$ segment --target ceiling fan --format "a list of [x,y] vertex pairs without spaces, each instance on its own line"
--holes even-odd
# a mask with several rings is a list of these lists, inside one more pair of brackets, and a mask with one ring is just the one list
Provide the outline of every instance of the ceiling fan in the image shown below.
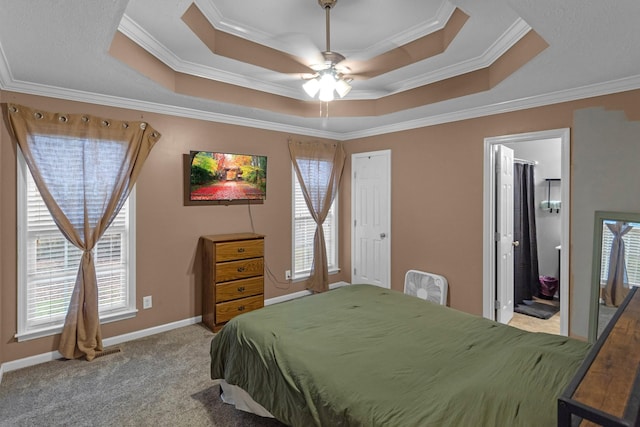
[[338,0],[318,0],[319,5],[325,10],[326,20],[326,49],[321,52],[324,62],[317,64],[313,64],[309,67],[316,73],[307,78],[307,81],[303,84],[303,88],[309,96],[314,97],[318,94],[319,100],[326,102],[332,101],[335,97],[334,93],[336,93],[342,98],[348,94],[351,89],[350,82],[354,79],[348,76],[351,70],[345,66],[340,65],[346,58],[338,52],[331,51],[330,44],[330,11],[336,4]]
[[[290,76],[305,80],[303,87],[306,93],[312,98],[318,95],[319,100],[327,102],[335,99],[335,94],[342,98],[350,92],[352,80],[364,80],[377,77],[444,52],[447,46],[466,22],[468,15],[456,8],[445,27],[399,46],[393,46],[389,50],[364,60],[347,59],[341,54],[330,49],[330,12],[339,0],[318,0],[318,4],[325,10],[326,20],[326,49],[320,52],[307,37],[291,39],[286,51],[275,49],[217,29],[210,25],[207,18],[193,2],[181,18],[187,25],[209,48],[215,54]],[[300,35],[294,33],[288,35]]]

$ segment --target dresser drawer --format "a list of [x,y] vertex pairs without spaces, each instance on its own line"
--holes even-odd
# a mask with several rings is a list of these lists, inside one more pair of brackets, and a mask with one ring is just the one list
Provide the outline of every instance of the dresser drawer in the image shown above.
[[202,322],[213,331],[217,332],[229,320],[239,314],[263,307],[264,303],[264,235],[253,233],[232,233],[202,236],[200,240],[202,247]]
[[262,276],[222,283],[216,285],[216,302],[222,302],[255,295],[263,294],[264,284],[264,277]]
[[245,240],[229,242],[224,242],[216,243],[215,254],[216,252],[216,262],[220,262],[244,259],[262,257],[264,252],[264,239],[256,239],[254,240]]
[[245,260],[216,263],[215,268],[215,277],[217,283],[256,276],[262,276],[264,271],[263,266],[263,258],[254,258]]
[[216,304],[216,324],[228,321],[237,315],[258,309],[264,306],[264,299],[263,295],[258,295],[237,300]]

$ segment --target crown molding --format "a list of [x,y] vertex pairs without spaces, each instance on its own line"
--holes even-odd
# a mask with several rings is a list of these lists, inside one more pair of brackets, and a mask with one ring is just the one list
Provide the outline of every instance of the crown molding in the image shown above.
[[435,16],[430,20],[418,24],[388,38],[356,52],[354,51],[343,51],[344,55],[352,59],[366,60],[382,54],[389,50],[389,46],[402,46],[415,40],[439,30],[445,27],[451,16],[457,7],[448,1],[443,1]]
[[122,19],[118,27],[119,31],[152,55],[169,67],[175,71],[191,75],[235,85],[243,87],[247,87],[265,92],[302,100],[303,91],[275,84],[229,72],[207,66],[186,61],[180,58],[169,49],[150,34],[135,21],[125,14]]
[[6,89],[9,84],[13,81],[13,78],[9,66],[8,61],[4,53],[1,42],[0,43],[0,89]]
[[298,126],[282,124],[183,107],[88,92],[15,80],[11,73],[7,58],[0,42],[0,89],[3,90],[108,106],[151,112],[173,116],[184,117],[288,133],[339,140],[348,140],[373,136],[497,114],[510,112],[626,91],[640,89],[640,75],[637,75],[606,82],[503,102],[435,115],[415,120],[410,120],[354,132],[333,132]]
[[531,30],[533,28],[521,18],[517,18],[507,30],[492,44],[482,56],[485,62],[485,66],[489,66],[503,55]]
[[[362,138],[442,124],[543,106],[632,90],[640,89],[640,75],[637,75],[612,81],[561,91],[482,106],[427,117],[415,120],[410,120],[354,132],[332,132],[298,126],[288,125],[177,106],[130,99],[24,82],[6,82],[6,76],[0,76],[5,80],[0,88],[4,90],[49,97],[156,113],[268,130],[344,141],[358,138]],[[0,60],[4,57],[0,45]],[[0,73],[4,69],[0,62]]]
[[[125,13],[118,27],[119,31],[166,65],[175,71],[204,78],[301,100],[307,99],[301,90],[233,73],[183,60],[154,37]],[[430,21],[421,23],[357,52],[344,52],[347,56],[355,58],[371,58],[384,53],[392,46],[401,46],[418,38],[443,28],[457,8],[448,1],[443,1],[435,17]],[[458,72],[464,73],[479,68],[487,61],[487,52],[476,60],[466,61],[433,73],[396,83],[389,90],[383,93],[379,91],[353,90],[350,96],[354,99],[374,99],[394,93],[399,92],[453,76]],[[196,0],[195,3],[208,20],[217,28],[229,33],[281,51],[287,51],[287,46],[279,45],[273,36],[253,28],[242,27],[239,23],[224,20],[221,14],[211,1]]]
[[[265,92],[300,100],[306,99],[302,90],[276,84],[203,65],[183,60],[155,38],[130,17],[125,14],[120,22],[118,30],[156,58],[175,71],[238,86],[251,88]],[[523,19],[518,18],[482,55],[445,67],[408,79],[396,82],[389,86],[387,91],[353,90],[350,97],[354,99],[375,99],[388,95],[412,89],[489,66],[532,29]],[[456,8],[446,0],[442,5],[435,20],[412,28],[363,52],[362,57],[375,57],[379,49],[381,54],[389,42],[401,45],[443,27]],[[211,2],[196,2],[196,5],[203,7],[202,11],[208,19],[218,25],[222,22],[220,14]],[[246,33],[238,35],[246,38]],[[273,41],[272,36],[268,40]]]
[[[420,23],[375,44],[358,51],[358,57],[371,58],[383,53],[388,50],[389,46],[400,46],[438,30],[444,27],[456,8],[450,1],[444,0],[433,18]],[[222,14],[215,6],[212,1],[196,0],[194,2],[211,24],[223,31],[288,53],[288,46],[277,41],[274,35],[239,22],[224,18]],[[356,52],[344,51],[345,56],[353,56]]]
[[[133,20],[125,14],[118,27],[119,31],[150,54],[155,57],[174,71],[207,79],[253,89],[268,93],[274,94],[304,101],[308,99],[301,88],[302,80],[298,89],[267,82],[238,74],[183,60],[176,55]],[[390,91],[371,91],[354,89],[350,94],[350,99],[373,99],[388,95]],[[265,73],[270,71],[262,69]],[[279,74],[273,72],[274,76]]]
[[51,86],[18,81],[14,81],[4,87],[3,90],[80,102],[142,111],[222,123],[294,134],[340,140],[341,133],[332,132],[291,125],[277,123],[190,108],[113,96]]
[[640,74],[612,81],[584,86],[576,88],[502,102],[427,117],[369,129],[362,131],[349,132],[341,134],[342,140],[349,140],[408,130],[481,117],[556,104],[632,90],[640,89]]
[[214,27],[230,34],[262,44],[269,45],[280,50],[286,51],[286,46],[278,46],[277,42],[274,38],[272,34],[262,31],[239,22],[224,18],[221,12],[215,7],[214,2],[206,0],[194,0],[195,4]]
[[532,29],[523,19],[518,18],[483,54],[477,57],[454,64],[450,66],[440,68],[432,72],[421,75],[390,85],[390,89],[395,93],[412,89],[446,79],[451,77],[460,75],[490,66],[492,64],[503,55]]
[[[207,79],[253,89],[268,93],[274,94],[304,101],[308,99],[301,88],[302,80],[298,89],[266,82],[261,80],[187,61],[181,59],[129,17],[125,13],[118,27],[119,31],[150,54],[155,57],[174,71]],[[350,94],[350,99],[373,99],[388,95],[390,92],[359,90],[355,89]],[[270,71],[262,69],[265,73]],[[273,72],[274,76],[279,74]]]

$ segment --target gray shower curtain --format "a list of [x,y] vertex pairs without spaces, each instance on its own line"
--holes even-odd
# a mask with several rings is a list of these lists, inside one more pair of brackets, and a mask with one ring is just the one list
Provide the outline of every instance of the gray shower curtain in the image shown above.
[[514,304],[520,304],[525,300],[531,300],[534,296],[538,296],[540,287],[539,278],[537,241],[536,232],[534,186],[534,166],[529,164],[514,163],[514,241],[518,241],[519,245],[514,248]]

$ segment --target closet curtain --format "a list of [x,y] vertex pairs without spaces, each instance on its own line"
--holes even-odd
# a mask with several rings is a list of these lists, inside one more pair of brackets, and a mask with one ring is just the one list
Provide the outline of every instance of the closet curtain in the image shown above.
[[612,245],[610,250],[609,267],[607,282],[604,291],[604,298],[606,306],[619,306],[627,295],[629,289],[625,258],[625,244],[623,238],[634,226],[618,221],[614,223],[605,223],[613,235]]
[[289,139],[289,148],[292,161],[308,209],[316,224],[316,230],[314,236],[314,248],[311,274],[306,284],[306,288],[314,292],[323,292],[328,290],[329,279],[325,239],[322,225],[337,193],[344,165],[345,155],[342,145],[336,142],[309,141],[305,142]]
[[520,304],[525,300],[531,300],[534,296],[538,296],[540,287],[539,278],[538,255],[535,212],[534,169],[533,165],[515,162],[514,167],[514,241],[518,241],[519,245],[514,248],[514,304]]
[[70,359],[85,356],[87,360],[92,360],[96,353],[103,349],[99,318],[97,279],[92,251],[100,238],[116,216],[129,194],[153,145],[159,140],[160,134],[144,122],[129,122],[106,119],[84,114],[69,114],[45,112],[18,105],[9,104],[7,109],[9,126],[19,145],[39,191],[55,222],[64,236],[83,252],[60,341],[59,350],[63,357]]

